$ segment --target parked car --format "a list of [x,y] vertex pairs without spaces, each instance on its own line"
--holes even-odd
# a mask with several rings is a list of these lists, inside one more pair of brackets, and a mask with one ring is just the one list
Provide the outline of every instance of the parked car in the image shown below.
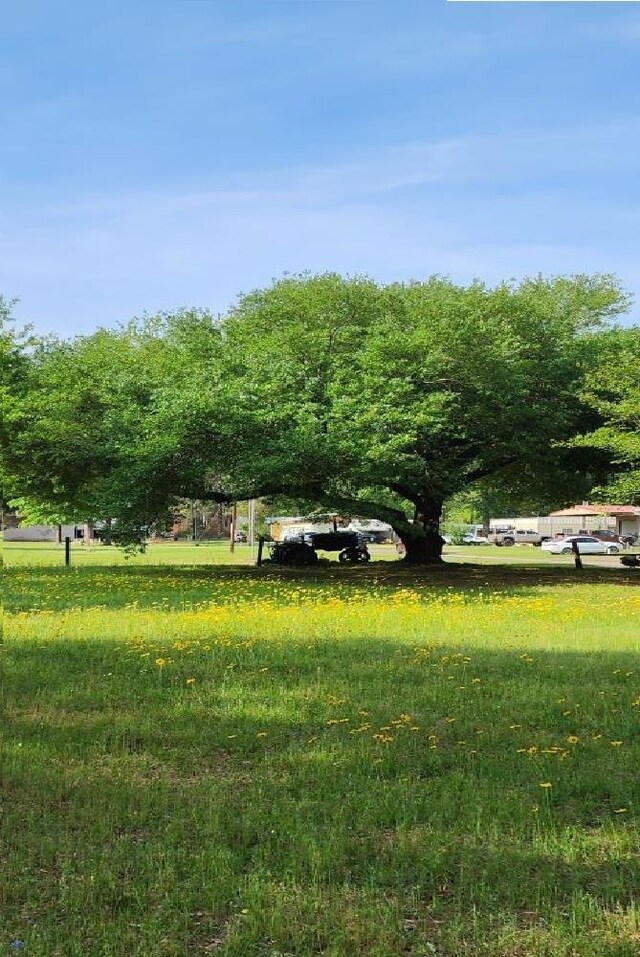
[[601,531],[595,530],[590,533],[600,540],[614,544],[620,544],[624,547],[632,546],[636,544],[639,537],[631,533],[619,534],[616,532],[611,530]]
[[489,545],[490,543],[487,538],[482,537],[472,533],[467,533],[462,537],[463,544],[468,545]]
[[576,542],[580,554],[617,554],[622,550],[622,546],[618,543],[606,542],[592,536],[580,535],[573,535],[559,539],[542,542],[541,546],[542,550],[555,554],[571,554],[573,550],[573,543]]
[[500,547],[505,546],[512,546],[516,544],[528,544],[536,546],[540,546],[543,541],[547,540],[550,537],[531,529],[527,530],[511,528],[507,529],[492,529],[488,537],[489,541]]
[[388,540],[388,535],[385,531],[373,530],[368,530],[362,531],[358,529],[355,529],[359,537],[360,541],[364,544],[381,544]]

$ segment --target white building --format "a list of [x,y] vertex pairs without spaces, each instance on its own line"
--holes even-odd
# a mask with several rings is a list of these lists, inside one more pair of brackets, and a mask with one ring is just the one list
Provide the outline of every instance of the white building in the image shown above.
[[532,531],[552,537],[559,535],[571,535],[583,532],[590,533],[605,531],[618,535],[640,535],[640,507],[621,505],[583,503],[550,513],[548,516],[492,518],[489,523],[492,529],[511,528],[521,531]]
[[50,525],[35,525],[12,527],[5,528],[3,536],[5,542],[63,542],[67,536],[72,540],[84,539],[86,526],[82,524],[65,524],[60,526]]

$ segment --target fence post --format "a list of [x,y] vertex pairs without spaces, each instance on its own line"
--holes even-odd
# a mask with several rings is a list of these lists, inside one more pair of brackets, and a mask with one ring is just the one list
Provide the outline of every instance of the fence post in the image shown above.
[[582,560],[580,555],[577,541],[573,540],[572,543],[572,550],[574,554],[575,565],[576,569],[582,569],[583,567]]
[[65,539],[65,566],[69,567],[70,563],[71,541],[70,537],[66,536]]
[[262,563],[262,557],[264,541],[264,536],[260,535],[258,538],[258,548],[256,566],[260,567]]

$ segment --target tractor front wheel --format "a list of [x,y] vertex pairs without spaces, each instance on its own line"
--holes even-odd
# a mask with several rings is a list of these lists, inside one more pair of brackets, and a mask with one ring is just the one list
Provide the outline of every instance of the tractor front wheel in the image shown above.
[[338,554],[339,562],[344,563],[351,563],[364,564],[368,563],[370,559],[370,555],[365,546],[358,546],[344,549]]

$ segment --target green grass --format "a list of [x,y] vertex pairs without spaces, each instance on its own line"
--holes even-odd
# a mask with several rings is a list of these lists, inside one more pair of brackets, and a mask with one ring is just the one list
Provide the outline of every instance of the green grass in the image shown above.
[[[252,548],[246,544],[236,544],[234,553],[230,552],[228,541],[213,541],[196,545],[190,542],[171,542],[150,544],[143,553],[128,555],[118,548],[96,544],[87,549],[82,542],[72,543],[71,562],[72,567],[98,566],[197,565],[254,565],[257,557],[257,544]],[[444,554],[447,561],[479,564],[504,565],[528,565],[569,567],[573,565],[573,557],[555,555],[527,545],[510,548],[499,548],[491,546],[445,546]],[[4,562],[7,567],[44,565],[57,567],[64,566],[65,551],[64,544],[8,542],[3,545]],[[373,561],[398,561],[398,556],[393,544],[369,547]],[[586,565],[618,567],[618,557],[582,556]],[[337,553],[319,553],[326,559],[337,562]],[[268,557],[268,547],[263,554]]]
[[[193,565],[226,564],[255,564],[257,546],[252,550],[247,544],[236,544],[234,553],[230,552],[229,542],[216,541],[196,545],[190,542],[150,544],[143,553],[126,554],[122,549],[97,543],[87,548],[82,542],[73,542],[71,546],[71,566],[76,567],[96,566]],[[10,567],[39,565],[64,566],[65,545],[51,542],[41,543],[7,542],[3,544],[4,564]]]
[[640,666],[640,578],[633,569],[490,564],[456,565],[419,573],[388,561],[361,568],[324,567],[310,572],[235,566],[26,567],[12,562],[5,550],[5,614],[8,673],[5,698],[3,926],[0,948],[20,939],[25,957],[194,957],[214,953],[223,957],[427,957],[602,957],[636,957],[640,951]]

